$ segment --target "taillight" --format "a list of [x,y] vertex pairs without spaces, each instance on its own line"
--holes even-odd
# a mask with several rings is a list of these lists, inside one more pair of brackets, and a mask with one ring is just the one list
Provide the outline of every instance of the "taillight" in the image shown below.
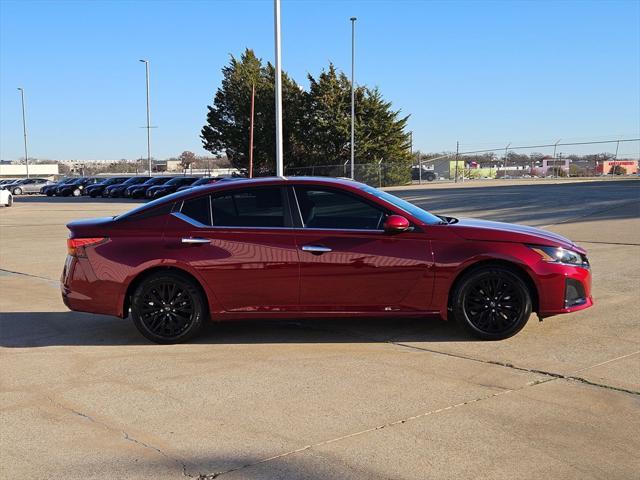
[[86,257],[85,248],[88,246],[95,246],[105,242],[109,239],[105,237],[92,237],[90,238],[71,238],[67,239],[68,254],[72,256],[81,257]]

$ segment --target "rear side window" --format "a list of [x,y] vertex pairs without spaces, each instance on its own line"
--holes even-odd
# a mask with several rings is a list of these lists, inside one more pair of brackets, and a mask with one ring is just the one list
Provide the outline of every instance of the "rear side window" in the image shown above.
[[213,197],[211,202],[214,226],[267,227],[285,227],[285,211],[281,187],[262,187],[233,191]]
[[211,226],[211,220],[210,197],[208,196],[202,196],[190,199],[184,201],[181,209],[181,213],[186,216],[204,225]]

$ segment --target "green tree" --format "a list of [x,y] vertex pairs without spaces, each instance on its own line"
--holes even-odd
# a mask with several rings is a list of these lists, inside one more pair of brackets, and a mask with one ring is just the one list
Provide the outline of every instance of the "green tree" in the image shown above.
[[[208,107],[207,122],[201,133],[204,148],[215,154],[225,153],[234,167],[244,169],[248,168],[251,88],[255,84],[254,169],[257,175],[272,174],[275,170],[275,130],[274,91],[275,69],[269,62],[265,66],[252,50],[246,49],[239,59],[232,56],[229,65],[224,67],[222,85],[215,94],[213,105]],[[300,172],[306,170],[295,168],[322,165],[342,165],[350,159],[351,85],[349,79],[331,64],[316,78],[309,75],[309,90],[305,91],[284,72],[282,77],[284,158],[286,170]],[[379,90],[360,86],[356,90],[356,163],[360,165],[356,171],[356,177],[373,184],[401,183],[410,180],[410,167],[409,136],[405,131],[408,117],[401,117],[400,112],[392,109],[390,102],[384,100]],[[385,168],[378,167],[380,163],[386,164]]]
[[[371,89],[360,86],[355,89],[355,147],[356,177],[371,184],[401,183],[410,180],[410,171],[411,159],[409,134],[405,132],[408,116],[401,117],[400,112],[391,109],[391,103],[384,100],[381,93],[377,88]],[[305,143],[307,150],[304,163],[313,165],[340,164],[350,161],[351,137],[351,83],[344,73],[339,73],[331,63],[328,68],[316,78],[309,74],[310,87],[307,96],[307,111],[305,121]],[[379,167],[379,163],[384,163],[384,168]]]
[[[254,141],[254,168],[259,173],[273,173],[275,169],[275,105],[274,92],[275,70],[271,64],[263,65],[261,59],[257,58],[252,50],[246,49],[239,59],[231,56],[230,64],[222,69],[223,76],[222,85],[215,94],[213,105],[208,107],[207,123],[200,132],[204,148],[215,154],[226,154],[233,167],[244,169],[248,168],[249,156],[250,112],[252,87],[255,86]],[[297,130],[300,114],[304,101],[304,92],[283,72],[282,84],[283,102],[287,107],[283,114],[283,131],[285,156],[294,154],[295,146],[294,134]]]

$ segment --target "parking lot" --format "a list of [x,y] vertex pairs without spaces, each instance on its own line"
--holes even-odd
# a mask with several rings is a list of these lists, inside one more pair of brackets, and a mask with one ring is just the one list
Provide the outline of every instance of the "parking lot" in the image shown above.
[[521,223],[546,228],[575,240],[589,251],[593,272],[594,308],[538,322],[534,314],[522,333],[501,342],[475,341],[451,323],[434,320],[343,320],[244,322],[210,325],[203,337],[188,345],[159,346],[148,343],[127,320],[68,311],[61,301],[58,280],[66,253],[66,222],[75,219],[118,214],[135,206],[134,201],[77,198],[17,197],[14,207],[0,209],[0,353],[2,478],[138,479],[218,478],[225,479],[399,479],[522,478],[631,479],[640,472],[640,317],[637,310],[640,287],[640,179],[575,182],[478,182],[401,187],[392,192],[436,213]]

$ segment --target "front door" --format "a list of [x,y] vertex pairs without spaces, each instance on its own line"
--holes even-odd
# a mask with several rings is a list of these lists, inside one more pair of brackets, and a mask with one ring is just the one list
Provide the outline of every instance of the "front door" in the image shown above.
[[390,235],[383,232],[383,223],[388,212],[354,195],[335,189],[321,187],[300,185],[295,187],[295,198],[298,202],[302,228],[296,228],[296,243],[300,258],[300,309],[314,311],[355,311],[368,312],[425,311],[430,303],[433,283],[432,256],[429,242],[423,233],[406,232]]

